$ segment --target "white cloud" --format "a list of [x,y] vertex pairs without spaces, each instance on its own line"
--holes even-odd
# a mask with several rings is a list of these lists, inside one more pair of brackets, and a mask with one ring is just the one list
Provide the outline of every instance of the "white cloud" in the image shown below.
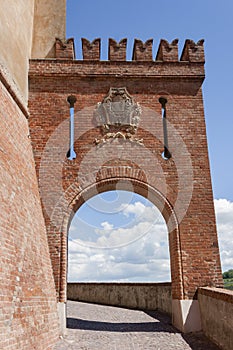
[[127,227],[113,228],[112,224],[106,221],[101,222],[102,229],[96,228],[97,238],[95,241],[78,239],[76,234],[72,240],[72,235],[75,230],[70,231],[69,252],[69,281],[76,280],[83,281],[87,280],[98,281],[116,280],[127,281],[170,281],[170,263],[168,247],[168,235],[166,226],[161,215],[155,207],[151,206],[147,206],[139,202],[135,202],[137,203],[124,205],[124,215],[132,214],[132,220]]
[[[77,238],[77,228],[73,226],[70,232],[69,251],[69,280],[72,281],[115,281],[170,281],[170,260],[169,256],[167,227],[163,218],[155,206],[147,206],[139,202],[132,204],[128,204],[121,207],[124,215],[131,215],[132,219],[127,227],[114,228],[114,225],[108,221],[103,221],[101,224],[102,229],[94,228],[88,237],[88,227],[82,226],[82,233],[81,238]],[[220,252],[223,272],[233,267],[233,203],[225,199],[215,199],[215,206]]]
[[136,216],[142,215],[145,211],[146,210],[146,206],[142,203],[140,202],[136,202],[133,204],[122,204],[121,207],[120,207],[124,215],[129,216],[129,214],[134,214]]
[[122,212],[123,215],[128,216],[133,213],[135,219],[139,222],[146,221],[159,223],[163,225],[164,224],[164,220],[161,214],[157,208],[158,207],[152,206],[147,206],[142,203],[137,201],[138,202],[127,204],[122,204],[120,208],[121,208]]
[[231,202],[226,199],[217,199],[213,202],[215,203],[215,207],[217,226],[219,244],[221,260],[222,268],[223,272],[233,268],[233,202]]
[[104,229],[100,231],[111,231],[113,229],[113,225],[106,221],[105,221],[101,223],[101,225],[103,228]]

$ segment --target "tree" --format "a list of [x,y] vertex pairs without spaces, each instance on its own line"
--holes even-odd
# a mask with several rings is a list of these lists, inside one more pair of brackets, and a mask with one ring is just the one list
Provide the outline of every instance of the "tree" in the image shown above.
[[232,278],[233,280],[233,269],[231,269],[223,273],[223,279],[228,279]]

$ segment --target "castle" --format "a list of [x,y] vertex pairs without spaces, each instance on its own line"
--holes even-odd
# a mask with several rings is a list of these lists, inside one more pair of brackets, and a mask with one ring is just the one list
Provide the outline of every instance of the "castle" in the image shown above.
[[[173,324],[183,332],[201,330],[199,303],[197,299],[197,289],[204,286],[222,287],[222,280],[211,185],[201,86],[204,79],[204,49],[202,39],[197,44],[190,40],[186,41],[180,59],[178,55],[178,39],[170,43],[161,39],[156,58],[152,57],[152,40],[145,41],[135,40],[132,61],[126,61],[126,38],[119,41],[109,40],[109,61],[100,61],[100,38],[93,41],[82,40],[83,60],[75,60],[74,39],[66,40],[65,33],[66,0],[18,0],[13,8],[6,0],[1,3],[1,22],[0,87],[1,99],[0,110],[1,214],[1,294],[2,316],[1,325],[1,349],[52,349],[65,325],[67,258],[67,237],[70,221],[83,202],[98,193],[116,188],[134,191],[148,198],[159,208],[167,223],[171,261]],[[70,142],[70,109],[75,110],[74,124],[75,138]],[[71,147],[76,156],[70,158]]]

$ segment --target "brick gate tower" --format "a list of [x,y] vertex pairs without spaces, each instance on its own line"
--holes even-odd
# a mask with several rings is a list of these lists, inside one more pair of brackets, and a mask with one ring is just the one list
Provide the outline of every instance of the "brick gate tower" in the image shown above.
[[131,61],[126,60],[126,38],[119,41],[109,39],[109,56],[107,61],[100,61],[100,38],[91,42],[82,38],[83,60],[75,60],[73,39],[66,40],[65,29],[66,0],[16,0],[12,6],[8,0],[2,0],[0,15],[1,46],[0,59],[0,184],[1,221],[0,290],[1,311],[0,320],[1,349],[47,350],[52,348],[59,336],[58,308],[61,324],[65,325],[66,284],[67,272],[67,239],[69,226],[74,214],[83,203],[96,194],[116,188],[135,192],[147,198],[158,207],[166,222],[168,230],[171,267],[173,324],[184,332],[200,330],[199,306],[197,299],[197,288],[201,286],[222,286],[222,281],[209,166],[202,94],[202,85],[204,78],[204,53],[203,42],[186,41],[180,59],[178,55],[178,39],[169,44],[165,39],[160,41],[156,57],[152,56],[152,40],[145,41],[135,40]]
[[[201,330],[198,301],[196,299],[197,288],[201,286],[222,286],[222,281],[207,146],[202,94],[202,85],[204,78],[204,56],[203,39],[196,43],[191,40],[186,40],[180,59],[178,55],[178,39],[169,44],[165,39],[160,41],[156,58],[152,57],[152,40],[145,41],[135,40],[131,61],[126,61],[126,38],[117,43],[114,39],[109,39],[109,57],[107,61],[100,61],[100,38],[91,42],[82,38],[83,60],[75,60],[73,39],[65,41],[56,38],[54,59],[34,59],[30,61],[29,79],[30,83],[29,98],[29,126],[39,185],[58,300],[63,316],[66,299],[67,257],[67,238],[70,221],[77,210],[86,200],[99,193],[117,188],[136,192],[147,198],[158,207],[167,223],[171,264],[173,324],[184,332]],[[70,110],[73,117],[70,121]]]

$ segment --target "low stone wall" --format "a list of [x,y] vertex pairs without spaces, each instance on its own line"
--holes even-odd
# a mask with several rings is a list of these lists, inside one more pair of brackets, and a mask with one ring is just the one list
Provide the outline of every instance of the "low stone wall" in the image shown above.
[[225,350],[233,349],[233,291],[228,290],[224,289],[216,288],[204,287],[206,288],[198,288],[198,297],[201,315],[201,319],[203,331],[207,337],[213,341],[221,348]]
[[69,300],[81,301],[86,302],[102,304],[123,307],[138,309],[153,310],[158,309],[170,314],[172,313],[171,283],[68,283],[67,290],[67,296]]

